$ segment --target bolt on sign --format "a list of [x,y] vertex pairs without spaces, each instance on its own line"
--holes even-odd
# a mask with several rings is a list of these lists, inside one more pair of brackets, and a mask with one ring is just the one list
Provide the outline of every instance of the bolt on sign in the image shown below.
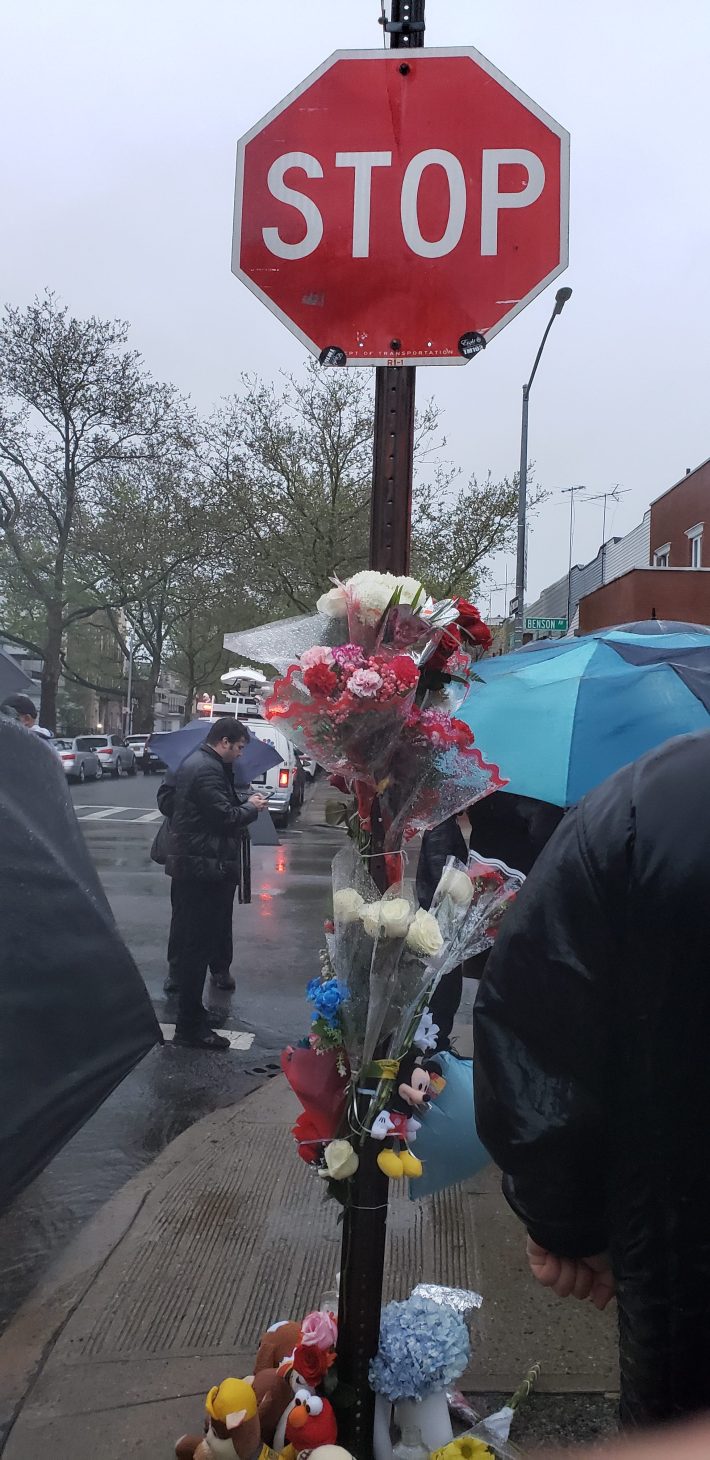
[[337,51],[245,135],[238,144],[232,270],[311,351],[328,363],[370,365],[407,363],[462,364],[472,357],[567,266],[569,134],[476,50]]

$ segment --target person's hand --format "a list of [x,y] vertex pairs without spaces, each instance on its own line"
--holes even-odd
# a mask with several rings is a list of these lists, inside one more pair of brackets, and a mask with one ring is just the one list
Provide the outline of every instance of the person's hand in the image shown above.
[[547,1251],[528,1237],[527,1242],[527,1257],[532,1274],[541,1285],[550,1288],[561,1298],[573,1296],[581,1300],[590,1299],[597,1309],[604,1310],[615,1294],[615,1285],[608,1258],[605,1254],[596,1254],[581,1259],[560,1257]]
[[259,793],[253,793],[248,799],[248,804],[254,806],[258,811],[262,811],[267,807],[268,803],[267,799]]

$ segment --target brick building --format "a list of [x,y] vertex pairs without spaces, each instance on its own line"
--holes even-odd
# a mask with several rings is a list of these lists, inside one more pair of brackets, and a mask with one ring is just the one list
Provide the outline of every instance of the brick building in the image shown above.
[[585,633],[616,624],[654,618],[710,625],[710,543],[704,547],[704,527],[706,518],[710,535],[710,464],[709,460],[682,478],[652,503],[650,509],[647,559],[610,581],[606,581],[581,599],[579,605],[579,632]]

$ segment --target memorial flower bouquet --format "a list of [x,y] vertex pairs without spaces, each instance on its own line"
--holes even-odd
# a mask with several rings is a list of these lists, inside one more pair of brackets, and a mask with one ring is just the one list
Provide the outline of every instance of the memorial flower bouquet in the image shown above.
[[[470,729],[452,713],[445,694],[427,682],[428,663],[455,666],[457,699],[474,684],[474,658],[490,641],[477,609],[458,600],[435,601],[417,579],[365,572],[331,586],[319,601],[317,614],[234,635],[230,645],[248,658],[275,665],[281,673],[265,706],[265,715],[330,772],[350,799],[343,814],[351,838],[333,862],[333,913],[327,923],[319,973],[307,985],[312,1025],[301,1047],[286,1053],[284,1068],[305,1110],[294,1129],[301,1155],[314,1164],[344,1201],[365,1140],[381,1141],[380,1167],[390,1175],[419,1174],[409,1146],[437,1088],[436,1031],[427,1003],[440,978],[489,937],[497,909],[510,895],[510,880],[480,871],[475,885],[468,867],[451,865],[430,913],[418,908],[404,874],[406,840],[506,784],[496,766],[483,759]],[[334,1098],[329,1113],[324,1089]],[[314,1099],[309,1100],[309,1069]]]

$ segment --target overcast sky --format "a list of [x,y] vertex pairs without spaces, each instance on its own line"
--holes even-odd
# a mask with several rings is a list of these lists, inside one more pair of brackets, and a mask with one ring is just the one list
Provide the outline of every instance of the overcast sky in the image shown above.
[[[443,410],[450,455],[467,470],[511,475],[517,466],[521,392],[559,284],[571,284],[575,294],[552,332],[531,399],[530,455],[552,499],[537,519],[530,542],[529,597],[567,569],[568,499],[559,494],[569,483],[586,483],[592,495],[618,485],[627,492],[608,520],[615,533],[631,529],[653,497],[709,455],[710,89],[707,82],[710,6],[705,0],[599,0],[591,7],[568,0],[427,0],[427,44],[474,45],[569,130],[572,138],[570,268],[494,340],[485,354],[462,369],[420,369],[418,395],[433,395]],[[151,370],[189,392],[202,410],[235,387],[245,368],[271,376],[281,367],[298,368],[305,350],[229,272],[235,140],[334,49],[380,46],[379,0],[29,0],[0,0],[0,101],[4,121],[1,160],[0,296],[20,305],[49,285],[78,313],[125,317]],[[578,505],[575,560],[591,557],[600,542],[601,504]],[[493,596],[493,612],[503,610],[503,592]],[[493,577],[502,584],[506,564],[500,561]]]

